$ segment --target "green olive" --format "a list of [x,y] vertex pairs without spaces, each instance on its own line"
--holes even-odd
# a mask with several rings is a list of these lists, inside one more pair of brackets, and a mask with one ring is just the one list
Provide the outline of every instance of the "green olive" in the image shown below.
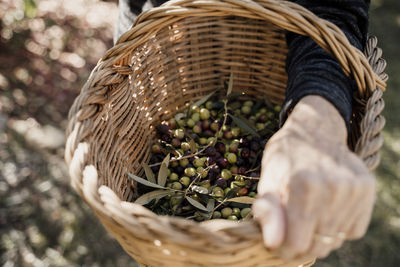
[[195,175],[196,175],[196,170],[194,168],[190,167],[191,168],[187,168],[184,170],[184,174],[189,177],[191,177]]
[[178,174],[174,173],[171,173],[169,176],[169,180],[173,181],[177,181],[179,178]]
[[201,108],[200,111],[200,117],[202,120],[206,120],[210,118],[210,114],[209,110],[205,108]]
[[237,158],[236,154],[232,153],[228,153],[226,159],[227,157],[228,162],[232,164],[236,163],[237,159]]
[[181,177],[179,181],[180,181],[180,183],[184,185],[186,187],[188,187],[190,185],[191,181],[192,180],[188,177],[186,176],[182,176],[184,177]]
[[230,172],[228,169],[223,169],[221,172],[221,177],[227,180],[231,178],[232,176],[231,170]]
[[212,217],[212,219],[220,219],[222,216],[221,212],[217,211],[214,211]]
[[173,182],[171,188],[177,190],[181,190],[182,188],[182,184],[179,182]]
[[240,216],[240,214],[241,210],[238,208],[233,208],[232,211],[232,215],[234,215],[238,217]]
[[237,216],[233,215],[231,215],[227,217],[228,220],[237,221],[238,221],[238,220]]
[[225,209],[224,207],[221,211],[222,217],[225,218],[229,218],[227,217],[231,216],[232,212],[233,212],[231,208],[227,207]]
[[212,190],[212,194],[217,197],[223,197],[224,195],[224,190],[222,188],[218,187],[214,187]]
[[251,208],[243,208],[240,212],[241,219],[242,218],[246,218],[251,212],[252,211]]
[[198,122],[200,119],[200,114],[197,112],[196,112],[192,114],[191,118],[194,122]]
[[193,128],[194,124],[195,126],[195,121],[194,120],[190,118],[190,119],[187,120],[186,125],[191,128]]

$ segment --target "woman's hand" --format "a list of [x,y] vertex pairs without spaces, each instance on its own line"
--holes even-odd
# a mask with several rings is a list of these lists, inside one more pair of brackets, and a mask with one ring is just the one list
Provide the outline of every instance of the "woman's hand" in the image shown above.
[[277,249],[283,259],[306,259],[326,257],[331,251],[340,247],[345,239],[357,239],[364,235],[368,226],[373,208],[375,197],[375,181],[361,160],[347,148],[347,132],[343,119],[333,105],[319,96],[306,96],[295,107],[283,127],[267,142],[262,161],[261,178],[258,187],[258,198],[252,207],[255,218],[261,225],[265,245],[272,249]]

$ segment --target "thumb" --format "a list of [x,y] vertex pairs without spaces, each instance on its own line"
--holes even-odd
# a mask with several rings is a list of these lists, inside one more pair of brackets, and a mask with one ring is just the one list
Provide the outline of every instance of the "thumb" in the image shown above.
[[253,205],[253,214],[255,219],[260,225],[262,230],[263,238],[266,247],[271,249],[275,249],[281,246],[284,240],[285,234],[285,217],[284,210],[277,195],[271,193],[267,193],[257,198]]

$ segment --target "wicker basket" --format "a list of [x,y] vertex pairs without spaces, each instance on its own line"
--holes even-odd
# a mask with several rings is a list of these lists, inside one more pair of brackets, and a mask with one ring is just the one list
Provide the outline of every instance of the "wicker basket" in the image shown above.
[[240,91],[252,96],[267,95],[274,103],[281,103],[284,97],[287,78],[285,70],[285,60],[287,52],[284,31],[288,30],[311,37],[322,47],[337,58],[345,73],[354,77],[359,87],[352,123],[352,131],[349,144],[371,170],[379,163],[378,151],[382,144],[381,130],[385,120],[380,114],[384,105],[381,96],[385,87],[384,60],[380,59],[381,50],[376,47],[377,41],[373,38],[369,40],[366,50],[367,57],[350,45],[342,32],[334,25],[317,17],[305,9],[293,3],[275,0],[202,0],[196,1],[180,0],[169,2],[140,15],[133,26],[99,62],[70,110],[67,133],[66,158],[73,186],[84,200],[88,202],[105,226],[136,261],[145,266],[299,266],[296,262],[284,264],[280,259],[264,248],[259,228],[253,220],[239,223],[228,221],[214,220],[201,223],[173,217],[158,216],[145,208],[130,202],[135,196],[135,185],[127,177],[127,172],[143,175],[141,163],[149,161],[151,143],[155,135],[154,126],[162,120],[170,117],[188,104],[221,87],[232,72],[235,80],[233,91]]

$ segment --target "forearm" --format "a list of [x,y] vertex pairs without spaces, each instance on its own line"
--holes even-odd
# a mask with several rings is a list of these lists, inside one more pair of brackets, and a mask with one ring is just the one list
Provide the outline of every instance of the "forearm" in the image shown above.
[[[320,95],[334,105],[341,115],[346,123],[348,130],[351,117],[353,96],[357,89],[354,80],[346,76],[343,72],[341,67],[337,61],[321,48],[310,38],[292,33],[287,33],[287,40],[289,51],[287,59],[287,64],[288,80],[285,99],[281,116],[281,124],[287,119],[287,113],[296,105],[299,100],[308,95]],[[366,41],[368,22],[368,13],[369,1],[363,0],[328,0],[322,1],[300,0],[295,0],[298,4],[302,5],[319,16],[330,21],[335,24],[345,33],[351,44],[361,50],[363,49]]]
[[346,144],[347,136],[347,132],[345,122],[335,106],[333,105],[323,97],[315,95],[311,95],[303,98],[299,101],[290,114],[283,128],[289,128],[298,132],[304,138],[310,137],[309,139],[315,142],[316,138],[321,140],[321,142],[330,142]]

